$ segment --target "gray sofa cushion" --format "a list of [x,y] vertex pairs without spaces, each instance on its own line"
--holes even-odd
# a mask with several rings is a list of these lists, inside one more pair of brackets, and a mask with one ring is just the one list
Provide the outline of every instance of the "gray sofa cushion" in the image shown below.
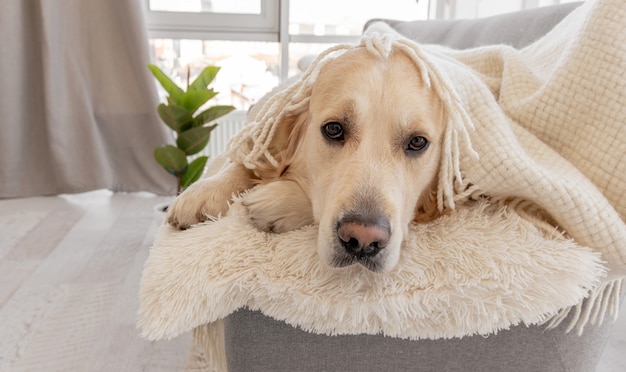
[[521,48],[533,42],[548,32],[562,19],[581,3],[577,2],[533,9],[484,18],[478,19],[447,20],[411,21],[402,21],[375,19],[366,23],[365,28],[377,21],[385,21],[401,34],[420,43],[445,45],[457,49],[466,49],[485,45],[504,44],[510,45],[516,48]]
[[254,311],[242,309],[226,317],[225,323],[225,345],[229,372],[244,371],[396,371],[496,371],[519,372],[535,371],[558,372],[585,372],[594,371],[608,339],[608,334],[612,325],[609,320],[600,326],[588,326],[581,337],[574,332],[565,333],[568,320],[555,329],[548,330],[540,326],[517,326],[487,337],[479,336],[466,337],[462,339],[413,341],[387,337],[380,335],[354,335],[328,336],[308,333]]

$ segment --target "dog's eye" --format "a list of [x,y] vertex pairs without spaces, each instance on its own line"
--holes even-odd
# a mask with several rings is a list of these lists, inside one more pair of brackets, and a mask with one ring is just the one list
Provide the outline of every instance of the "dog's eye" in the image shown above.
[[409,152],[418,153],[423,151],[428,147],[429,143],[429,142],[425,137],[421,136],[414,136],[416,137],[412,137],[407,146],[407,151]]
[[339,123],[335,122],[331,122],[322,126],[322,131],[323,133],[328,139],[336,141],[340,141],[344,140],[344,131],[343,126]]

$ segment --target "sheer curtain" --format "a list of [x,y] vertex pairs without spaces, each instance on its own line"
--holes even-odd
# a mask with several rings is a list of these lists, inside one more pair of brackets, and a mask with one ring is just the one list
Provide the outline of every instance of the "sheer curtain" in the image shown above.
[[103,188],[119,191],[148,191],[160,194],[173,194],[175,190],[174,180],[151,157],[155,147],[171,140],[164,126],[159,121],[156,111],[158,100],[155,85],[146,66],[149,61],[146,31],[144,25],[141,2],[137,0],[108,1],[94,0],[2,0],[0,8],[0,197],[19,197],[79,192]]

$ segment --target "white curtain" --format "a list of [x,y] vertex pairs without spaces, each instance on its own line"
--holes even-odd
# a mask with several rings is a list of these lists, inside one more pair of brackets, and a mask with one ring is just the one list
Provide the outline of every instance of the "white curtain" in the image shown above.
[[19,197],[79,192],[103,188],[119,191],[148,191],[160,194],[174,194],[176,181],[156,164],[152,154],[155,147],[171,139],[156,113],[157,97],[155,85],[146,66],[149,61],[148,43],[140,0],[1,0],[0,5],[0,197]]

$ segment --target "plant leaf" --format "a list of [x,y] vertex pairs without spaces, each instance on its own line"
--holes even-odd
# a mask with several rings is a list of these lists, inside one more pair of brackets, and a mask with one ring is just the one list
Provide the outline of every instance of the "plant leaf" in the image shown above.
[[219,71],[221,67],[213,66],[209,66],[204,68],[198,76],[194,80],[189,86],[188,91],[201,90],[199,91],[207,90],[208,85],[212,82]]
[[186,171],[182,174],[181,186],[183,189],[186,188],[200,178],[204,170],[204,168],[208,158],[207,156],[200,156],[191,162],[188,167]]
[[185,153],[177,147],[170,145],[164,145],[159,147],[154,150],[154,156],[157,162],[168,172],[173,175],[178,177],[180,175],[184,173],[188,166],[187,159]]
[[161,119],[172,129],[177,132],[180,132],[190,128],[193,121],[192,114],[186,108],[174,104],[166,105],[162,103],[157,107],[157,111]]
[[177,100],[174,100],[171,96],[167,96],[169,97],[166,97],[167,101],[167,104],[170,105],[178,105]]
[[205,103],[210,99],[214,97],[218,93],[211,90],[206,90],[202,91],[198,90],[192,91],[184,92],[180,97],[178,101],[179,105],[184,107],[188,110],[193,114]]
[[205,148],[207,144],[210,139],[210,134],[213,129],[218,125],[214,123],[214,125],[206,127],[199,127],[193,128],[181,133],[178,137],[176,142],[178,147],[187,155],[192,155],[197,153],[201,151]]
[[212,107],[211,107],[197,115],[193,120],[192,126],[195,127],[201,126],[227,114],[236,109],[234,106],[217,105]]
[[148,67],[154,76],[169,95],[174,101],[178,102],[179,97],[185,92],[163,72],[155,65],[151,64],[148,64]]

